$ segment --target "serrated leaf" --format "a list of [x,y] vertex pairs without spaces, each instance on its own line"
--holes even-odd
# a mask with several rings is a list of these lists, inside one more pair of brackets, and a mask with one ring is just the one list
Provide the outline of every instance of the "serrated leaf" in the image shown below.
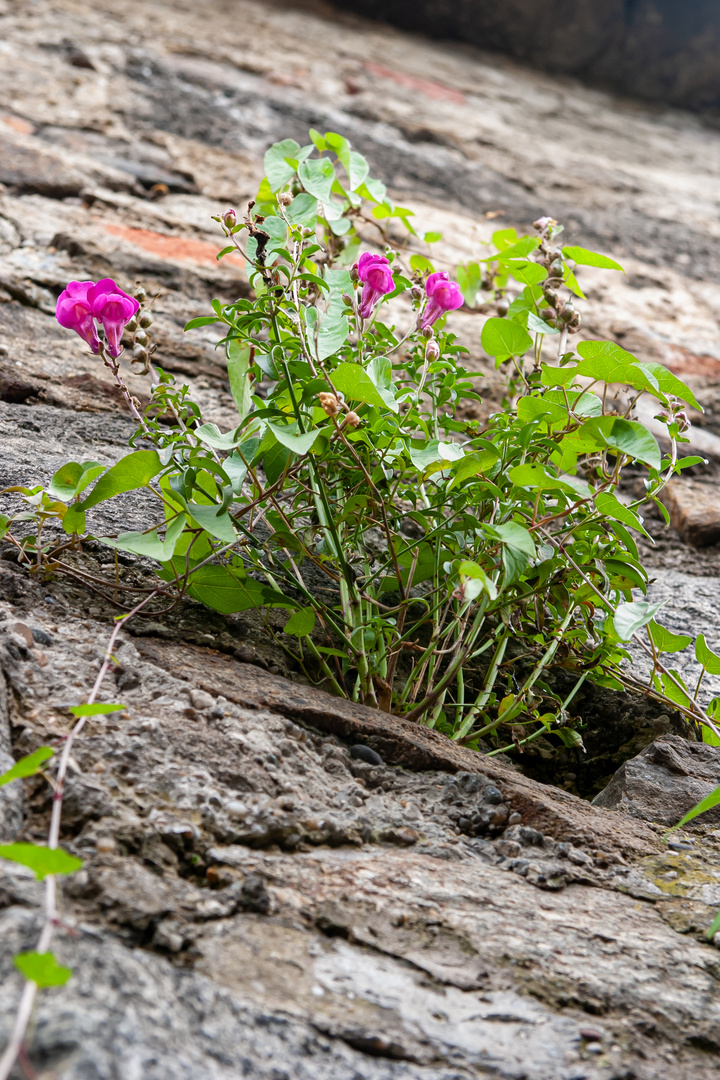
[[0,857],[26,866],[32,869],[38,879],[42,880],[50,874],[68,874],[74,872],[82,867],[82,860],[68,854],[60,849],[54,849],[29,843],[17,843],[8,845],[0,845]]
[[4,774],[0,775],[0,787],[17,779],[24,778],[34,775],[41,770],[41,765],[52,757],[54,752],[50,747],[42,746],[32,753],[20,759],[8,770]]
[[39,987],[47,987],[64,985],[72,975],[72,969],[58,964],[53,954],[49,952],[40,953],[35,951],[29,951],[15,955],[13,961],[14,965],[25,977],[29,981],[35,982]]

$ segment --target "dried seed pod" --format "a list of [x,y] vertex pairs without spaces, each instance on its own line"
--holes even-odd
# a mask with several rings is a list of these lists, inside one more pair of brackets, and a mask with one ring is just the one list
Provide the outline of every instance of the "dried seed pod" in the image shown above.
[[347,413],[345,420],[345,424],[350,428],[354,429],[358,427],[362,421],[358,414],[353,411]]
[[500,317],[505,317],[508,313],[510,304],[507,298],[503,297],[498,302],[496,306],[497,315]]
[[292,203],[293,199],[293,195],[289,192],[282,192],[277,195],[278,203],[282,206],[287,207]]
[[139,286],[135,291],[134,295],[138,302],[142,304],[145,300],[147,295],[145,290],[143,286]]
[[135,335],[135,343],[143,347],[147,346],[149,339],[147,333],[143,329],[139,329]]
[[152,322],[152,316],[147,312],[143,312],[139,318],[139,326],[146,329],[151,326]]

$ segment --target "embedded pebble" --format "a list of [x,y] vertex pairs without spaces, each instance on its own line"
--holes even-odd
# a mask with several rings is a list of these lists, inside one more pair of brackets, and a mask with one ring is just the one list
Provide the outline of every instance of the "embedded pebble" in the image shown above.
[[362,744],[357,744],[350,747],[350,755],[353,759],[360,760],[372,765],[379,766],[384,764],[384,760],[378,753],[367,746]]
[[194,689],[190,691],[190,700],[193,707],[199,711],[213,708],[215,701],[211,695],[205,691],[200,689]]

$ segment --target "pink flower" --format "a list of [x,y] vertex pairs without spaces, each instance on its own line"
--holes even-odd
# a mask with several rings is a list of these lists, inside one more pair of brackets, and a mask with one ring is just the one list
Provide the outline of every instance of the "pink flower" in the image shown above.
[[102,323],[108,343],[108,351],[112,357],[117,358],[123,350],[120,341],[126,323],[135,315],[139,308],[138,301],[121,290],[112,279],[102,279],[88,291],[87,298],[91,306],[93,316]]
[[388,259],[383,256],[375,255],[365,252],[360,257],[359,261],[355,264],[359,280],[364,284],[358,313],[363,320],[370,317],[375,307],[382,297],[394,291],[395,287]]
[[59,296],[56,308],[56,318],[61,325],[78,333],[89,346],[94,353],[98,353],[100,346],[91,306],[88,296],[89,292],[94,286],[94,282],[85,282],[71,281]]
[[429,327],[448,311],[461,307],[464,301],[460,287],[455,283],[450,281],[448,273],[444,272],[436,272],[428,276],[426,283],[426,291],[429,301],[420,316],[418,327],[422,330]]

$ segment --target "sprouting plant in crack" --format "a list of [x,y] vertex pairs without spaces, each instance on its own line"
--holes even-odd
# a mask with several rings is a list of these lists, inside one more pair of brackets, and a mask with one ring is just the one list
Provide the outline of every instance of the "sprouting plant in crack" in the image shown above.
[[20,842],[0,846],[0,857],[30,868],[44,884],[44,918],[36,949],[15,955],[14,964],[26,979],[12,1029],[0,1060],[0,1080],[7,1080],[18,1057],[24,1055],[24,1040],[39,988],[65,985],[72,973],[71,969],[58,963],[50,948],[56,929],[63,926],[62,913],[58,904],[57,876],[74,873],[82,867],[82,861],[64,851],[59,845],[65,780],[74,742],[81,734],[90,718],[124,709],[122,704],[95,701],[111,664],[117,636],[125,624],[142,610],[153,596],[142,599],[129,613],[117,618],[105,650],[104,658],[86,703],[69,708],[75,722],[60,744],[56,771],[45,768],[55,752],[52,747],[41,747],[20,760],[0,777],[1,785],[42,773],[51,785],[53,793],[47,845]]
[[[496,232],[482,257],[454,269],[431,254],[438,234],[417,235],[412,212],[394,204],[363,158],[340,134],[311,131],[307,146],[286,139],[267,150],[261,188],[242,216],[231,209],[215,218],[227,241],[217,258],[241,251],[252,292],[187,323],[188,332],[217,328],[238,417],[226,432],[204,417],[200,404],[157,363],[143,291],[132,297],[110,280],[71,283],[58,304],[58,315],[109,368],[138,424],[132,452],[108,469],[93,461],[69,462],[43,487],[16,489],[26,508],[2,527],[31,574],[70,573],[119,608],[153,594],[146,613],[169,612],[186,597],[226,614],[255,608],[292,669],[331,692],[426,725],[487,753],[518,750],[534,739],[582,749],[582,720],[572,706],[584,681],[638,690],[675,707],[708,738],[718,738],[716,702],[706,708],[663,663],[653,627],[660,606],[644,599],[648,580],[634,537],[643,533],[642,504],[655,502],[671,477],[700,459],[679,457],[688,423],[685,407],[700,408],[692,393],[667,367],[641,361],[611,341],[573,341],[580,327],[578,267],[622,268],[605,255],[561,244],[562,226],[545,216],[526,237],[509,228]],[[508,374],[504,406],[478,422],[479,375],[467,366],[468,351],[454,331],[460,307],[479,307],[498,312],[485,320],[478,345]],[[154,494],[159,514],[143,530],[96,536],[85,515],[120,493],[145,488]],[[153,560],[158,576],[151,584],[96,574],[81,563],[82,544],[89,537],[115,550]],[[149,403],[143,409],[128,389],[121,368],[122,332],[133,335],[133,360],[149,378]],[[654,398],[664,430],[663,447],[633,413],[642,394]],[[627,666],[629,641],[641,639],[652,660],[652,678],[644,683]],[[645,472],[645,494],[627,500],[622,481],[628,464]]]

